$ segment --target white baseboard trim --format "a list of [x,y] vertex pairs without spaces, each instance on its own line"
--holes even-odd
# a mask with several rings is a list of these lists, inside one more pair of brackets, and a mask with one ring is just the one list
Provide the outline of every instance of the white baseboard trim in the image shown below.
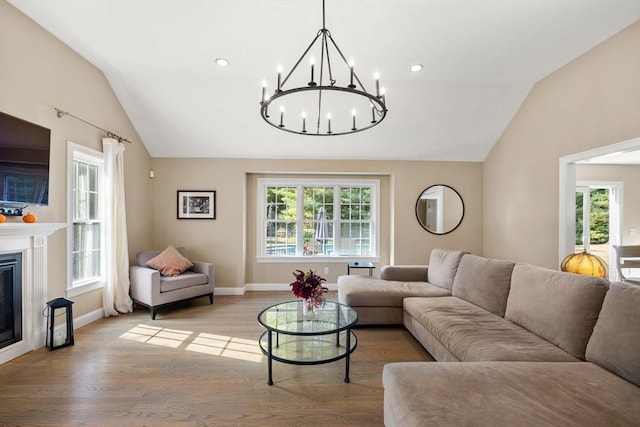
[[246,286],[241,286],[243,287],[214,287],[214,295],[244,295],[246,292]]
[[[281,283],[248,283],[245,287],[247,291],[291,291],[291,288],[289,284]],[[337,283],[324,283],[323,285],[332,291],[337,290]]]
[[73,319],[74,330],[80,328],[89,324],[104,317],[105,317],[103,308],[100,308],[80,316]]

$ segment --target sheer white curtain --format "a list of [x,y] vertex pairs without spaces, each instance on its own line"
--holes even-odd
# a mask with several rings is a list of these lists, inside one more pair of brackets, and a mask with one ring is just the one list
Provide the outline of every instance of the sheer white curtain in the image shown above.
[[124,170],[124,154],[125,148],[123,144],[111,138],[103,138],[105,198],[105,285],[103,291],[103,305],[106,316],[112,316],[132,311],[132,301],[129,295],[130,282],[129,277],[129,264],[125,201]]

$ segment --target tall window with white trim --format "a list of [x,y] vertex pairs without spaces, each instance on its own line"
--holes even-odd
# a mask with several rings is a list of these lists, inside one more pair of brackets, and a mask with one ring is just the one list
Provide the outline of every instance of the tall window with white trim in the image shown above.
[[102,153],[79,146],[70,144],[70,210],[69,244],[70,252],[70,288],[67,293],[76,294],[101,287],[103,283],[103,234],[104,230],[102,204],[103,160]]
[[259,256],[267,258],[288,257],[333,257],[341,256],[364,257],[377,257],[376,237],[378,232],[377,213],[379,185],[379,180],[363,179],[340,180],[334,179],[322,179],[264,178],[258,180],[258,203],[259,211],[258,220]]

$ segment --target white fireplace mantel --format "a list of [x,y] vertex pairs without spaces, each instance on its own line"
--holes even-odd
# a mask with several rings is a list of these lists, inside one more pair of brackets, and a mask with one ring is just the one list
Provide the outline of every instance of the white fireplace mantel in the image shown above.
[[34,223],[0,223],[0,237],[32,236],[47,236],[60,229],[66,227],[66,223]]
[[22,254],[22,340],[4,348],[0,349],[0,365],[21,355],[45,345],[46,331],[46,320],[42,314],[46,304],[47,292],[47,237],[58,230],[66,227],[66,223],[0,223],[0,253],[12,253],[17,252]]

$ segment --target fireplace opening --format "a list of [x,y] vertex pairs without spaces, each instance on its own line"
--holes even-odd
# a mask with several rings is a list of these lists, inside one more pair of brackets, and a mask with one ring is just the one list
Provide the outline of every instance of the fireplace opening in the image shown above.
[[0,349],[18,342],[22,340],[22,253],[12,253],[10,254],[0,254]]

